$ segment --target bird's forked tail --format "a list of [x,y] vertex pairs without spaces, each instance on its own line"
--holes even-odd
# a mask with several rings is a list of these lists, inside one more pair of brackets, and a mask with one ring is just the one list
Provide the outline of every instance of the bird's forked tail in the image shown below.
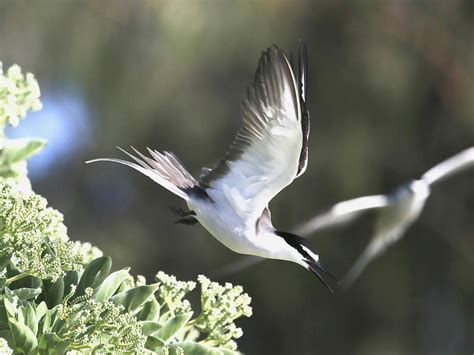
[[186,191],[198,185],[198,183],[173,153],[165,151],[163,153],[147,148],[152,158],[145,156],[132,147],[137,156],[131,154],[120,148],[118,148],[133,159],[136,163],[125,160],[112,158],[101,158],[88,161],[85,163],[90,163],[100,161],[108,161],[126,165],[138,171],[147,176],[162,186],[185,200],[189,200],[189,196]]

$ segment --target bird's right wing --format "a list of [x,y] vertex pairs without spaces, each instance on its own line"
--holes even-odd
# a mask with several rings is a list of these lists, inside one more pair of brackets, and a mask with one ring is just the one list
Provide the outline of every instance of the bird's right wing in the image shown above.
[[385,207],[388,203],[387,197],[384,195],[371,195],[340,202],[331,207],[327,212],[317,215],[307,222],[295,229],[295,233],[299,235],[308,236],[317,231],[328,228],[334,227],[351,222],[352,221],[361,215],[371,210]]
[[403,235],[408,225],[405,224],[401,224],[393,228],[377,232],[363,252],[343,278],[341,284],[346,288],[352,285],[359,277],[371,261],[382,253],[391,245],[397,242]]
[[447,177],[463,170],[470,167],[474,167],[474,147],[465,150],[444,161],[427,171],[421,178],[430,185],[439,181]]

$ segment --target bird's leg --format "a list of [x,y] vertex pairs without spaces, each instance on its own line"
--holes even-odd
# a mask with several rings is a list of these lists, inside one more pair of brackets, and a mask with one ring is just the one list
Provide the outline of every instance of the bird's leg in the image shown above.
[[182,218],[181,218],[173,223],[177,223],[189,225],[193,225],[197,223],[199,221],[195,218],[196,214],[193,210],[186,212],[183,209],[174,207],[172,206],[173,207],[169,207],[172,212]]

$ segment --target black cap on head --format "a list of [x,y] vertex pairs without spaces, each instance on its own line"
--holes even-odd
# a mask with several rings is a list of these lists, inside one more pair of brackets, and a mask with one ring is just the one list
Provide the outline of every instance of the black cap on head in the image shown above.
[[334,291],[326,280],[323,276],[325,275],[329,276],[332,280],[338,284],[337,280],[319,261],[316,253],[312,251],[313,249],[308,240],[305,239],[294,234],[280,231],[275,231],[276,234],[282,238],[292,247],[297,250],[307,264],[308,270],[315,274],[322,283],[332,292]]

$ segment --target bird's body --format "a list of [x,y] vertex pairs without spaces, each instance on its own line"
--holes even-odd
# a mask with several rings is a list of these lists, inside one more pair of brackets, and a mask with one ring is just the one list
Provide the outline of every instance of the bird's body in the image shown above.
[[232,144],[221,161],[212,169],[205,169],[199,180],[194,179],[179,160],[171,153],[148,149],[151,159],[134,150],[137,156],[127,153],[136,163],[119,159],[97,159],[93,161],[112,161],[134,168],[185,200],[191,212],[183,214],[182,222],[190,224],[197,221],[225,246],[238,253],[294,262],[313,272],[329,289],[320,272],[330,275],[321,265],[318,257],[306,240],[294,235],[278,231],[273,227],[268,204],[279,192],[305,171],[308,157],[309,116],[306,106],[307,76],[306,50],[301,48],[296,66],[290,63],[282,50],[274,46],[263,52],[253,82],[248,88],[242,104],[243,124]]

